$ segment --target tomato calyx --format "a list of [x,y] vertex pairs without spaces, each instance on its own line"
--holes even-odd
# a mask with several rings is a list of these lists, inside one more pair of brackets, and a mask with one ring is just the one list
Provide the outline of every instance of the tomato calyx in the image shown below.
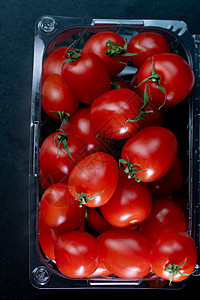
[[[119,159],[119,166],[121,166],[121,164],[124,164],[128,166],[124,169],[124,171],[127,175],[128,173],[128,179],[134,178],[136,182],[138,182],[139,183],[145,174],[147,170],[145,169],[140,169],[134,166],[138,166],[138,164],[131,164],[127,155],[126,154],[127,158],[127,161],[123,159]],[[144,175],[143,173],[139,179],[137,177],[137,173],[143,171],[144,171]]]
[[70,114],[68,113],[63,112],[65,111],[48,111],[54,113],[58,116],[60,120],[64,122],[66,125],[66,119],[67,121],[70,117]]
[[[161,91],[165,94],[165,98],[163,103],[162,104],[158,109],[160,110],[164,105],[166,101],[166,90],[165,88],[161,86],[161,77],[158,73],[157,75],[155,71],[155,65],[154,58],[152,55],[152,75],[151,75],[146,78],[136,86],[136,88],[140,86],[142,84],[147,81],[149,81],[148,87],[149,85],[149,90],[150,92],[150,87],[151,81],[154,83],[156,83]],[[144,98],[145,96],[145,90],[144,92]],[[147,94],[147,91],[146,92]]]
[[76,49],[70,49],[76,42],[75,40],[66,50],[64,56],[65,60],[66,59],[63,63],[61,68],[63,68],[64,65],[69,62],[73,62],[77,61],[77,58],[78,60],[81,56],[80,50]]
[[[128,56],[132,56],[140,54],[142,52],[136,53],[127,53],[127,47],[128,43],[126,38],[124,46],[120,44],[113,42],[115,41],[109,40],[107,41],[106,45],[108,46],[108,50],[104,51],[102,49],[102,52],[111,57],[115,57],[118,61],[117,55]],[[123,63],[125,62],[121,62],[119,63]]]
[[68,144],[67,144],[69,137],[69,135],[62,130],[60,128],[59,131],[63,131],[55,135],[54,139],[54,143],[56,146],[56,142],[57,140],[57,145],[58,149],[57,153],[57,157],[59,157],[59,151],[63,152],[60,148],[62,143],[65,150],[73,162],[74,164],[74,161],[69,150]]
[[83,192],[80,193],[76,192],[78,196],[78,197],[74,199],[80,201],[80,203],[79,207],[82,207],[83,204],[87,204],[87,202],[93,200],[98,196],[104,192],[104,190],[102,191],[101,192],[91,196],[90,195]]
[[140,109],[138,116],[135,118],[127,119],[125,123],[124,127],[126,130],[126,126],[127,122],[135,122],[141,120],[142,122],[145,118],[147,113],[148,114],[153,113],[153,110],[146,111],[145,109],[147,106],[149,102],[149,96],[147,92],[147,85],[145,85],[144,98],[144,102]]
[[173,275],[177,274],[178,273],[183,276],[188,276],[192,274],[193,273],[195,272],[193,272],[188,274],[182,273],[180,272],[180,268],[181,268],[185,265],[187,258],[186,258],[183,263],[184,264],[179,265],[175,264],[170,264],[165,268],[166,269],[164,270],[169,272],[169,281],[170,281],[169,285],[172,285]]

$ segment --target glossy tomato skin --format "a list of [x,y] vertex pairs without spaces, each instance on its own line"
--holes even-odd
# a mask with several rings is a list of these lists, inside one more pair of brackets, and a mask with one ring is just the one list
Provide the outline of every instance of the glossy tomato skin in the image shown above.
[[[90,111],[90,120],[92,125],[99,134],[106,138],[111,139],[124,139],[129,137],[135,133],[139,128],[139,121],[131,122],[126,122],[128,119],[135,118],[139,115],[140,100],[136,93],[128,89],[117,89],[108,92],[102,95],[95,100],[91,106]],[[127,124],[125,128],[125,123]]]
[[175,136],[170,130],[163,127],[157,126],[153,126],[142,129],[138,132],[126,142],[122,150],[122,159],[127,160],[127,156],[131,164],[136,164],[137,168],[146,171],[141,171],[137,173],[137,179],[141,178],[143,182],[152,182],[159,179],[165,175],[169,170],[172,166],[176,157],[177,153],[177,141]]
[[127,51],[131,53],[137,53],[141,52],[140,54],[133,56],[130,57],[132,63],[136,68],[140,68],[144,61],[150,57],[156,54],[161,53],[166,53],[170,52],[170,50],[168,42],[163,36],[157,33],[151,32],[143,32],[133,37],[130,41],[128,45],[128,49]]
[[92,200],[90,200],[85,204],[90,207],[98,207],[106,203],[110,199],[113,194],[117,184],[118,176],[118,166],[114,158],[110,155],[106,153],[101,152],[97,152],[89,155],[80,161],[73,169],[70,174],[68,181],[68,186],[71,193],[73,197],[77,198],[79,193],[84,193],[89,196],[99,195]]
[[43,174],[46,179],[52,184],[60,182],[67,182],[67,179],[71,170],[74,166],[80,159],[86,155],[84,146],[78,139],[78,138],[71,135],[68,140],[67,144],[72,157],[74,159],[74,163],[64,148],[63,144],[60,145],[60,149],[58,149],[58,144],[55,138],[59,132],[55,132],[57,133],[53,133],[46,138],[43,143],[40,150],[40,167]]
[[86,210],[85,206],[79,207],[79,203],[74,199],[69,191],[67,184],[61,183],[56,184],[52,185],[46,190],[42,196],[40,205],[40,209],[42,218],[46,225],[52,228],[58,232],[65,232],[73,230],[77,228],[81,225],[83,221],[85,216]]
[[99,263],[97,268],[94,273],[92,273],[89,277],[105,276],[110,275],[111,273],[105,266],[101,260],[99,260]]
[[163,198],[164,199],[158,199],[153,201],[153,204],[151,213],[148,219],[141,224],[140,227],[140,232],[144,233],[152,242],[155,241],[162,232],[167,229],[176,229],[182,231],[184,231],[186,226],[185,221],[185,217],[183,212],[181,208],[172,200]]
[[88,233],[79,231],[72,231],[62,235],[57,241],[55,247],[55,258],[58,269],[65,275],[72,278],[77,278],[86,277],[94,273],[98,266],[99,260],[99,248],[98,243],[95,238]]
[[[192,89],[194,84],[194,74],[192,69],[186,61],[180,56],[175,54],[169,53],[164,53],[160,54],[157,54],[153,56],[154,59],[155,73],[160,75],[161,79],[160,84],[166,91],[166,101],[164,105],[163,104],[165,100],[165,95],[163,91],[161,91],[157,83],[151,81],[150,86],[150,90],[151,100],[153,104],[157,107],[161,106],[166,107],[174,106],[182,101],[188,96]],[[152,56],[143,63],[138,72],[137,84],[139,85],[143,80],[152,75]],[[147,81],[138,86],[143,95],[144,93],[145,85],[150,83]]]
[[98,56],[93,53],[81,51],[80,54],[82,55],[76,61],[65,63],[62,68],[62,76],[68,87],[70,88],[77,99],[85,103],[90,104],[99,96],[104,93],[110,90],[110,77],[108,72],[102,61],[100,60]]
[[150,191],[146,183],[138,183],[134,181],[127,178],[127,174],[124,173],[123,168],[119,168],[119,172],[118,183],[115,191],[113,195],[109,201],[104,205],[100,207],[101,212],[107,221],[113,226],[120,228],[128,228],[134,225],[140,224],[140,223],[145,221],[149,216],[151,211],[152,205],[152,199]]
[[72,134],[78,137],[85,146],[86,150],[88,154],[91,154],[97,151],[97,149],[100,153],[101,151],[106,152],[111,152],[112,148],[112,144],[111,141],[109,141],[105,140],[101,141],[101,136],[97,137],[97,132],[92,126],[90,120],[90,108],[88,107],[84,107],[86,108],[82,108],[78,109],[76,113],[68,120],[65,121],[67,122],[62,122],[61,126],[60,128],[69,134]]
[[107,231],[98,236],[97,240],[98,240],[100,248],[100,257],[103,263],[109,271],[113,274],[122,278],[139,278],[144,276],[148,274],[151,270],[150,265],[150,254],[151,244],[145,236],[139,232],[126,229],[116,229]]
[[92,36],[85,44],[83,48],[83,51],[89,51],[95,53],[102,61],[104,63],[110,74],[115,75],[119,73],[125,68],[127,63],[128,63],[129,57],[127,56],[117,55],[117,59],[115,56],[110,56],[104,53],[104,52],[108,50],[108,47],[106,43],[110,40],[120,45],[124,46],[125,42],[121,36],[116,33],[107,31],[105,32],[100,32]]
[[149,183],[149,187],[153,196],[154,197],[158,198],[159,197],[165,197],[175,195],[180,189],[183,184],[183,170],[181,161],[179,157],[177,156],[172,166],[165,176],[164,176],[158,180],[151,183]]
[[[151,265],[152,269],[155,273],[157,275],[162,278],[169,280],[169,272],[164,269],[170,265],[168,264],[175,264],[180,266],[184,265],[179,269],[181,273],[186,274],[191,274],[195,268],[197,256],[197,252],[195,243],[191,236],[187,233],[172,229],[169,229],[162,232],[161,234],[153,244],[151,251]],[[186,279],[189,275],[182,275],[177,273],[172,276],[172,281],[177,282],[181,281]]]
[[46,114],[53,118],[59,119],[59,116],[53,112],[62,111],[60,112],[64,111],[65,113],[69,113],[71,116],[78,108],[78,101],[73,95],[71,91],[67,86],[62,78],[62,75],[52,74],[47,78],[43,84],[42,89],[42,106]]
[[43,65],[43,70],[42,81],[44,82],[47,78],[48,76],[52,74],[56,74],[61,75],[61,71],[62,65],[65,60],[64,56],[67,48],[66,47],[62,47],[53,51],[47,58],[44,62]]
[[55,257],[54,250],[55,244],[57,240],[60,236],[61,234],[51,228],[46,225],[41,216],[41,213],[39,213],[38,224],[39,233],[38,238],[40,245],[43,251],[47,257],[55,261]]

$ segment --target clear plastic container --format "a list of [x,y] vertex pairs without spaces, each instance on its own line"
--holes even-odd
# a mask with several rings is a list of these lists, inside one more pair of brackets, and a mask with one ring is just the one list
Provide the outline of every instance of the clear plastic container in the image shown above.
[[[57,48],[64,46],[68,46],[76,39],[76,48],[81,48],[88,38],[92,35],[100,31],[109,30],[116,32],[129,41],[134,35],[144,31],[151,31],[159,33],[166,37],[169,42],[172,52],[181,55],[189,64],[193,68],[195,75],[195,85],[192,92],[187,99],[170,110],[167,118],[174,120],[173,116],[179,115],[177,122],[170,124],[178,139],[185,148],[184,161],[185,169],[187,173],[187,186],[189,201],[188,207],[189,219],[189,232],[195,241],[197,248],[198,256],[195,271],[192,276],[196,276],[200,275],[200,35],[191,35],[185,23],[181,21],[169,20],[142,20],[120,19],[94,19],[72,18],[52,16],[43,16],[36,23],[35,31],[34,52],[32,96],[30,132],[30,154],[29,177],[29,222],[30,238],[29,242],[30,246],[29,260],[30,280],[33,285],[38,288],[59,288],[63,289],[70,288],[115,288],[162,289],[178,289],[183,287],[186,282],[174,283],[169,287],[169,282],[154,275],[146,278],[132,279],[122,279],[115,276],[99,277],[77,279],[67,278],[57,269],[56,264],[44,255],[39,245],[38,238],[38,216],[41,193],[39,182],[39,150],[45,134],[43,128],[43,123],[41,105],[41,89],[42,67],[43,62],[50,53]],[[136,70],[130,63],[120,75],[128,80],[132,77]]]

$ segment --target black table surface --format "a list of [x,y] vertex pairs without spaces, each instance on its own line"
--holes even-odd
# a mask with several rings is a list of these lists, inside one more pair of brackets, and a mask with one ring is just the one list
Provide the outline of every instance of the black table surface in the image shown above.
[[[30,110],[32,74],[34,28],[35,21],[42,15],[52,15],[74,17],[113,18],[154,19],[173,19],[182,20],[186,22],[191,33],[200,33],[200,0],[167,0],[163,1],[155,0],[95,0],[91,1],[75,0],[35,0],[9,0],[1,1],[0,10],[0,74],[1,78],[0,99],[1,114],[0,121],[1,146],[0,165],[1,200],[0,219],[1,224],[0,231],[1,235],[0,244],[1,257],[0,264],[0,299],[45,299],[51,295],[51,298],[80,295],[84,297],[94,297],[97,293],[101,296],[112,296],[115,291],[111,290],[80,290],[37,290],[29,282],[28,268],[29,256],[28,225],[28,178]],[[185,288],[179,291],[170,291],[118,290],[116,294],[126,296],[129,291],[132,296],[145,295],[157,296],[168,294],[176,296],[181,296],[198,289],[200,278],[189,278]]]

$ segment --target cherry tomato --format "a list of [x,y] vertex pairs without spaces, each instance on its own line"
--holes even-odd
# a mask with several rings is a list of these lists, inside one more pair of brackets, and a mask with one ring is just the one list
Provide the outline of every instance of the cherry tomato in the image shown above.
[[103,233],[103,232],[108,230],[113,229],[112,225],[110,225],[100,213],[94,208],[87,207],[87,222],[89,227],[93,230],[99,233]]
[[56,74],[61,75],[61,67],[65,60],[65,58],[64,56],[66,51],[66,47],[62,47],[53,51],[47,58],[43,64],[43,72],[42,81],[44,82],[47,78],[48,76],[52,74]]
[[98,243],[95,238],[88,233],[79,231],[72,231],[64,234],[60,236],[56,243],[55,248],[55,258],[58,269],[65,275],[69,277],[76,278],[86,277],[94,273],[98,266],[99,262],[99,250]]
[[143,63],[138,72],[137,82],[139,86],[140,91],[144,94],[145,87],[150,85],[149,92],[152,103],[157,107],[168,107],[173,106],[181,102],[188,96],[192,89],[194,84],[194,74],[192,69],[186,61],[180,56],[175,54],[167,53],[163,53],[161,54],[157,54],[149,58]]
[[75,50],[75,52],[68,50],[68,54],[66,56],[66,60],[62,68],[62,76],[68,87],[72,90],[73,94],[77,97],[77,99],[85,103],[90,104],[99,96],[104,93],[110,90],[110,77],[108,72],[102,61],[100,60],[98,56],[93,53],[89,52],[79,51]]
[[170,52],[170,50],[168,42],[163,36],[157,33],[153,32],[143,32],[133,37],[129,42],[127,51],[130,52],[134,53],[138,53],[140,54],[130,57],[132,63],[136,68],[140,68],[144,61],[150,57],[156,54],[161,53],[166,53]]
[[63,121],[60,128],[69,134],[72,134],[78,137],[85,146],[86,150],[88,154],[91,154],[97,151],[110,152],[112,151],[112,142],[105,139],[103,139],[99,136],[97,136],[97,132],[96,131],[92,126],[90,120],[90,109],[91,108],[88,107],[84,108],[80,108],[69,120]]
[[61,234],[49,227],[45,224],[41,216],[41,213],[39,213],[38,224],[39,233],[38,237],[40,245],[45,255],[49,258],[55,261],[55,257],[54,250],[55,244],[57,240],[60,236]]
[[151,211],[152,205],[152,200],[150,191],[146,183],[138,183],[127,178],[127,176],[121,167],[119,171],[118,183],[115,191],[113,195],[109,201],[104,205],[100,207],[101,212],[105,218],[111,225],[116,227],[123,228],[127,227],[127,228],[145,221],[149,216]]
[[182,164],[179,157],[177,156],[172,166],[165,176],[164,176],[158,180],[151,183],[149,183],[149,185],[151,192],[154,197],[165,197],[175,195],[180,189],[183,184],[183,171]]
[[138,278],[142,277],[146,275],[150,272],[150,254],[151,244],[147,238],[141,233],[136,231],[132,231],[127,229],[116,229],[114,230],[110,230],[103,233],[97,238],[100,246],[100,257],[103,263],[109,271],[113,274],[122,278]]
[[176,282],[184,280],[193,272],[196,264],[197,256],[197,252],[195,243],[191,236],[185,232],[180,231],[172,229],[169,229],[162,232],[155,242],[153,243],[151,251],[151,262],[152,270],[160,277],[169,280],[171,284],[172,281]]
[[97,207],[102,205],[106,203],[110,199],[113,194],[117,184],[118,176],[118,166],[115,160],[111,155],[101,152],[96,152],[98,153],[91,154],[81,160],[73,169],[70,174],[68,181],[68,186],[70,191],[75,198],[80,201],[80,205],[84,204],[90,207]]
[[167,199],[163,198],[164,199],[158,199],[153,201],[153,204],[151,213],[148,219],[141,224],[140,227],[140,232],[144,233],[151,241],[155,241],[161,233],[162,232],[167,229],[176,229],[182,231],[186,230],[185,229],[185,217],[183,212],[181,208],[172,200]]
[[90,38],[88,40],[85,44],[83,48],[83,51],[89,51],[95,53],[103,62],[111,75],[116,75],[122,71],[126,66],[128,62],[129,58],[129,56],[123,56],[126,52],[127,45],[125,45],[125,41],[124,40],[121,36],[114,32],[107,31],[105,32],[101,32],[97,33]]
[[46,114],[53,118],[59,119],[59,116],[54,112],[58,112],[58,111],[70,114],[71,115],[72,114],[77,110],[78,106],[78,100],[74,98],[71,91],[67,86],[61,76],[56,74],[52,74],[47,78],[43,84],[42,89],[42,106]]
[[148,182],[152,182],[159,179],[165,175],[169,170],[172,166],[176,157],[177,153],[177,141],[175,136],[170,130],[163,127],[157,126],[153,126],[142,129],[138,132],[125,143],[122,150],[122,159],[120,160],[124,165],[126,167],[125,171],[128,175],[129,178],[133,177],[138,181]]
[[[80,142],[78,138],[72,135],[68,136],[61,131],[50,134],[44,141],[41,147],[40,152],[40,167],[42,172],[44,176],[51,184],[59,182],[66,182],[69,175],[69,173],[74,166],[80,159],[86,155],[84,145]],[[66,142],[68,147],[69,153],[65,150]],[[63,144],[64,141],[64,146]]]
[[98,97],[93,103],[90,109],[90,120],[92,125],[99,134],[106,138],[115,139],[124,139],[129,137],[135,133],[139,128],[139,121],[131,122],[125,122],[129,119],[137,118],[139,114],[139,98],[136,93],[128,89],[117,89],[108,92]]
[[60,232],[65,232],[73,230],[77,228],[81,225],[83,221],[85,216],[86,210],[85,206],[79,208],[79,203],[74,199],[69,191],[67,184],[61,183],[56,184],[52,185],[46,190],[42,196],[40,205],[40,209],[42,218],[46,225]]

